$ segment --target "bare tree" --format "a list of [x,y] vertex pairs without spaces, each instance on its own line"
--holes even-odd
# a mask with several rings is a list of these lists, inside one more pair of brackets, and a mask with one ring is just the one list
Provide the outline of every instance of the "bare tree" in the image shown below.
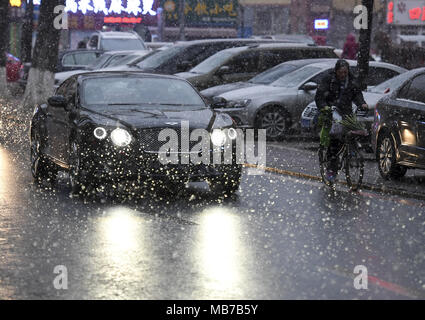
[[32,45],[33,23],[33,19],[34,9],[33,0],[29,0],[27,3],[25,12],[24,23],[22,29],[21,52],[21,62],[31,62]]
[[365,29],[362,28],[360,31],[360,38],[359,36],[360,48],[358,58],[359,78],[359,82],[364,89],[367,87],[366,80],[368,76],[369,70],[370,43],[371,41],[372,20],[373,14],[374,0],[362,0],[362,5],[367,8],[367,20],[368,18],[367,28]]
[[7,61],[6,58],[6,52],[8,47],[9,37],[9,1],[0,1],[0,61],[0,98],[8,97],[9,93],[7,85],[6,66]]
[[50,0],[41,2],[39,20],[37,31],[38,32],[33,53],[32,64],[29,74],[23,101],[23,109],[32,109],[35,105],[43,102],[53,93],[54,77],[54,73],[58,57],[58,50],[60,35],[60,29],[54,26],[55,19],[59,14],[53,12],[56,6],[64,4],[64,0]]

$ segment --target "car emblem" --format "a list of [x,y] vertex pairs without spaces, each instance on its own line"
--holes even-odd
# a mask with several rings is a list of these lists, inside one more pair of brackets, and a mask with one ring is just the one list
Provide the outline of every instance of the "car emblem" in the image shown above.
[[178,122],[166,122],[167,125],[178,125]]

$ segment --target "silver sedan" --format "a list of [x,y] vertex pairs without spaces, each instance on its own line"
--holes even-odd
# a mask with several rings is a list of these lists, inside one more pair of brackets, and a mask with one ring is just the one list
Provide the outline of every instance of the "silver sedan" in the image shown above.
[[[240,128],[258,128],[266,129],[267,139],[281,139],[287,134],[291,128],[299,127],[301,115],[305,107],[314,100],[317,87],[323,76],[334,68],[335,62],[322,62],[308,65],[291,73],[287,74],[268,85],[259,85],[227,92],[215,97],[213,104],[214,108],[230,115]],[[368,85],[374,85],[384,81],[406,71],[405,69],[390,64],[378,62],[370,62],[370,68],[374,77],[370,77],[368,81]],[[351,67],[353,72],[356,72],[357,61],[348,61]]]

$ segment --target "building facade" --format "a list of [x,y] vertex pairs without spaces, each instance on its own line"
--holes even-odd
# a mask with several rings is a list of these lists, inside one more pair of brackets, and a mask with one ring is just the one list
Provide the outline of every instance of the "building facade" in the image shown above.
[[[358,30],[354,29],[354,20],[356,16],[353,12],[355,7],[361,4],[361,0],[239,0],[240,8],[245,14],[245,18],[242,17],[243,25],[246,31],[245,34],[258,35],[286,33],[295,34],[306,34],[311,36],[316,39],[321,39],[323,43],[338,47],[342,47],[348,33],[358,34]],[[374,25],[380,25],[385,22],[383,19],[384,15],[385,1],[381,0],[375,0],[374,15]]]

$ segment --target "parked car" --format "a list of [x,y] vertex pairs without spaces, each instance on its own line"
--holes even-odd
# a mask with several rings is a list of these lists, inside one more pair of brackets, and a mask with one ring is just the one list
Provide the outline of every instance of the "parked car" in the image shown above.
[[9,53],[6,53],[6,77],[8,82],[17,82],[20,78],[20,74],[23,67],[23,66],[19,58],[16,57]]
[[[374,87],[370,87],[363,93],[365,100],[369,107],[368,111],[359,110],[357,113],[358,120],[363,123],[366,129],[370,132],[374,117],[374,109],[377,103],[382,97],[391,93],[398,87],[399,83],[404,77],[408,77],[408,75],[398,76],[396,75],[404,74],[407,70],[403,68],[388,69],[380,67],[371,66],[369,76],[368,83],[374,84],[388,76],[395,75],[391,78]],[[317,121],[319,114],[315,101],[313,101],[305,108],[301,116],[301,127],[303,131],[307,131],[317,136],[319,130],[321,129],[317,127]],[[389,68],[393,65],[385,65]],[[353,111],[355,107],[353,103]]]
[[87,44],[87,49],[94,49],[107,51],[130,50],[148,50],[147,46],[141,37],[135,32],[122,32],[108,31],[104,32],[100,31],[97,31],[91,35],[89,40]]
[[[83,69],[94,62],[98,58],[105,52],[102,50],[94,50],[78,49],[76,50],[68,50],[60,51],[58,55],[58,61],[56,66],[55,73]],[[31,67],[31,63],[25,63],[21,73],[19,82],[22,87],[25,87],[28,78],[28,74]]]
[[374,122],[372,126],[372,144],[378,164],[379,172],[384,179],[399,178],[405,175],[408,168],[414,168],[425,169],[425,68],[420,68],[409,71],[393,80],[398,80],[398,87],[379,101],[375,109],[375,113]]
[[335,59],[303,59],[299,60],[293,60],[282,63],[259,74],[247,81],[243,81],[215,86],[205,89],[200,92],[203,97],[208,101],[206,102],[212,103],[213,97],[233,90],[245,88],[258,85],[267,85],[271,83],[284,75],[303,67],[309,64],[327,61],[338,61]]
[[304,44],[284,43],[276,43],[272,44],[256,44],[248,46],[227,49],[216,53],[205,60],[187,72],[175,74],[189,81],[199,90],[201,90],[218,85],[240,81],[246,81],[254,76],[283,62],[292,60],[303,57],[306,58],[337,58],[331,47],[312,47]]
[[284,41],[296,43],[303,43],[309,45],[314,46],[317,44],[316,43],[312,37],[307,35],[299,34],[278,34],[274,35],[265,35],[253,36],[250,38],[257,39],[268,39]]
[[[190,180],[207,180],[213,192],[228,194],[238,191],[241,173],[241,165],[237,164],[235,155],[232,162],[219,164],[192,163],[184,164],[164,164],[160,161],[161,147],[165,142],[161,143],[159,135],[163,129],[173,129],[177,137],[182,137],[182,121],[188,121],[188,135],[196,129],[204,129],[208,134],[207,158],[211,159],[213,152],[210,143],[219,147],[227,137],[223,129],[228,130],[234,126],[231,118],[227,115],[219,115],[207,105],[199,94],[186,80],[172,76],[125,72],[109,72],[99,71],[75,75],[66,80],[55,92],[54,96],[35,108],[30,128],[31,156],[31,171],[35,181],[54,180],[59,169],[69,172],[70,183],[74,192],[78,192],[84,186],[88,189],[90,184],[98,181],[115,182],[125,180],[136,181],[138,185],[163,181],[175,188]],[[180,143],[175,149],[167,149],[166,153],[170,152],[177,153],[177,159],[181,159],[187,152]],[[190,142],[190,152],[199,140]],[[236,139],[236,136],[228,134],[229,139]],[[205,152],[203,147],[197,154]],[[236,152],[233,145],[231,151]]]
[[[220,111],[228,113],[240,127],[251,127],[265,129],[268,139],[280,139],[287,135],[290,128],[295,127],[298,129],[301,115],[306,106],[314,100],[317,87],[324,75],[334,70],[335,62],[322,62],[309,65],[290,73],[267,85],[259,85],[243,89],[227,92],[214,98],[215,102],[214,105]],[[371,62],[370,67],[381,67],[389,71],[384,73],[392,77],[397,69],[399,74],[405,70],[393,65],[381,63]],[[358,62],[348,60],[351,67],[355,67]],[[378,78],[382,81],[387,79]]]
[[159,52],[154,52],[129,65],[124,68],[114,70],[142,71],[144,72],[166,74],[173,74],[187,71],[214,54],[225,49],[244,46],[252,44],[265,43],[276,43],[276,41],[267,39],[208,39],[204,40],[198,40],[178,42],[169,47],[164,47],[158,48]]
[[67,78],[75,74],[86,72],[88,70],[97,70],[106,68],[115,65],[118,61],[127,56],[133,54],[138,54],[140,58],[140,56],[146,55],[151,52],[147,50],[136,51],[132,50],[126,51],[109,51],[104,53],[89,65],[81,69],[64,72],[59,72],[55,74],[55,86],[57,86],[63,82]]

